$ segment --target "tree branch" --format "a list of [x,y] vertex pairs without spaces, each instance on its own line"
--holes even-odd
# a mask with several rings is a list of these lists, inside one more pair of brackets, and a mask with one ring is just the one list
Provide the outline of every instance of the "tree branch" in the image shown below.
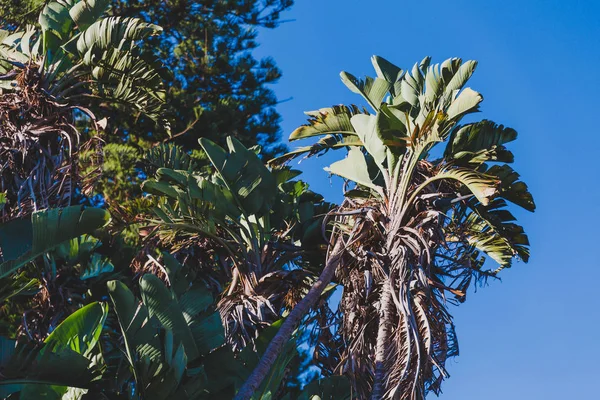
[[285,345],[289,340],[298,324],[310,309],[315,305],[325,288],[332,279],[343,254],[344,248],[342,240],[338,240],[335,245],[320,276],[311,288],[307,294],[296,306],[285,320],[275,336],[271,341],[256,367],[236,395],[234,400],[249,400],[256,391],[263,381]]

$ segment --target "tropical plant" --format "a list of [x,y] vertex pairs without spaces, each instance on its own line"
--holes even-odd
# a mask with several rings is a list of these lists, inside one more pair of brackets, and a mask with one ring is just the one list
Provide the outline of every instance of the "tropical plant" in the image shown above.
[[84,394],[102,374],[98,364],[97,347],[108,310],[107,305],[95,302],[78,310],[65,319],[42,343],[19,341],[7,364],[3,367],[0,385],[10,385],[11,391],[18,391],[20,399],[55,399],[68,398],[76,393]]
[[156,399],[165,399],[174,395],[178,398],[195,398],[207,390],[207,382],[203,368],[186,368],[188,363],[197,361],[224,344],[224,334],[219,314],[214,311],[213,296],[204,284],[191,282],[189,269],[184,268],[171,255],[164,253],[164,263],[167,280],[170,284],[170,289],[155,275],[145,274],[140,281],[141,303],[121,281],[108,281],[108,291],[117,316],[123,340],[126,363],[121,363],[116,375],[130,378],[120,379],[121,385],[116,391],[124,393],[133,393],[133,398]]
[[11,32],[0,29],[0,117],[3,121],[0,131],[0,157],[3,161],[0,177],[0,190],[6,197],[1,217],[5,220],[41,209],[71,205],[76,198],[90,194],[94,183],[98,179],[100,159],[87,175],[82,176],[78,162],[79,147],[97,151],[101,141],[96,136],[80,145],[80,133],[76,125],[92,120],[86,129],[99,130],[106,126],[106,119],[97,121],[93,110],[105,109],[109,106],[132,108],[157,120],[163,104],[164,91],[157,63],[142,56],[136,45],[139,41],[159,32],[160,27],[133,18],[101,17],[109,3],[102,0],[50,1],[39,14],[39,28],[28,26],[23,30]]
[[281,14],[293,5],[293,0],[179,0],[166,2],[161,0],[110,0],[112,14],[140,18],[146,22],[158,25],[164,28],[160,35],[151,38],[142,44],[143,49],[157,56],[173,74],[165,78],[166,92],[166,114],[173,122],[173,138],[169,138],[164,132],[153,128],[153,123],[146,118],[121,118],[113,124],[117,134],[133,141],[142,138],[150,142],[170,140],[190,151],[197,147],[197,140],[202,137],[212,140],[222,147],[226,147],[226,136],[233,136],[247,147],[259,144],[263,147],[263,157],[272,157],[286,151],[285,145],[280,142],[279,115],[275,109],[278,100],[270,87],[282,74],[271,57],[258,58],[253,52],[259,46],[256,39],[259,29],[275,28],[279,25]]
[[182,256],[196,261],[205,279],[222,295],[219,306],[229,342],[237,352],[252,343],[261,330],[278,320],[303,296],[321,266],[323,217],[331,208],[322,197],[309,190],[307,183],[293,180],[300,172],[287,168],[268,170],[253,149],[247,149],[234,138],[228,138],[228,151],[206,139],[200,141],[214,169],[195,169],[192,160],[178,162],[180,169],[158,168],[155,177],[143,183],[143,190],[156,196],[158,200],[148,227],[160,241]]
[[52,209],[35,212],[29,216],[15,219],[0,225],[0,278],[6,277],[36,258],[69,240],[94,231],[106,225],[109,221],[109,215],[107,211],[96,208],[86,208],[82,206],[73,206],[60,209]]
[[[507,208],[507,200],[532,212],[535,208],[531,194],[516,172],[506,164],[513,161],[513,155],[504,145],[517,137],[516,131],[486,120],[460,124],[463,117],[478,110],[482,96],[465,85],[477,66],[475,61],[464,62],[456,57],[432,66],[427,57],[408,72],[375,55],[372,60],[378,77],[359,79],[343,71],[342,80],[352,91],[361,95],[375,113],[355,106],[337,106],[308,113],[311,120],[291,133],[290,140],[323,136],[318,142],[274,161],[284,162],[304,154],[309,156],[340,147],[347,150],[347,157],[332,164],[327,170],[353,184],[339,210],[329,254],[330,260],[317,283],[317,295],[335,272],[344,289],[340,309],[343,317],[335,338],[329,342],[333,372],[349,376],[359,398],[423,399],[428,391],[439,393],[442,380],[447,376],[445,365],[447,358],[459,353],[452,319],[446,305],[453,302],[447,295],[464,302],[470,283],[494,277],[515,258],[529,259],[528,239]],[[246,399],[269,368],[269,360],[302,316],[294,309],[280,330],[255,371],[237,395],[237,399]],[[499,268],[483,269],[486,258],[497,261]],[[303,301],[296,307],[305,310],[311,307]],[[340,242],[345,255],[339,256]],[[443,152],[437,148],[445,143]]]
[[[175,396],[182,399],[231,398],[249,374],[282,321],[277,321],[262,332],[255,340],[255,348],[249,346],[236,355],[225,343],[224,329],[212,295],[208,287],[198,279],[194,270],[181,264],[171,254],[163,253],[162,259],[165,278],[169,286],[153,274],[144,274],[140,280],[140,301],[122,281],[111,281],[107,283],[110,305],[93,302],[70,315],[41,343],[20,339],[14,349],[10,350],[11,357],[2,367],[1,387],[8,388],[8,392],[19,392],[20,399],[47,398],[51,399],[80,398],[100,396],[162,400]],[[278,392],[288,364],[296,355],[296,341],[291,339],[277,360],[277,367],[255,395],[256,399],[270,398]],[[309,390],[327,390],[328,385],[319,385]]]
[[[38,211],[29,216],[17,218],[0,225],[0,292],[2,324],[0,326],[0,335],[12,337],[17,336],[19,331],[32,339],[44,339],[48,331],[56,327],[59,322],[78,308],[80,303],[71,301],[76,295],[70,288],[56,284],[57,275],[63,275],[63,270],[54,263],[54,253],[59,253],[67,241],[78,241],[80,236],[92,233],[109,223],[109,214],[105,210],[80,206],[72,206],[67,208]],[[91,263],[81,270],[81,277],[90,277],[99,270]],[[94,262],[101,265],[105,260],[96,253]]]

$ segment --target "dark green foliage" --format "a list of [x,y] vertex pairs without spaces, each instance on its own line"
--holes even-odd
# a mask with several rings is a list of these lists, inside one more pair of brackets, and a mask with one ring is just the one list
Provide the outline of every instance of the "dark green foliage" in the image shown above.
[[[223,1],[207,0],[176,0],[167,2],[160,0],[113,0],[111,12],[115,15],[139,17],[164,28],[163,34],[144,43],[144,49],[153,52],[164,64],[171,75],[167,80],[167,117],[171,122],[173,135],[182,134],[174,140],[188,149],[196,148],[199,137],[205,137],[223,146],[226,136],[234,136],[247,147],[258,144],[264,147],[263,156],[270,157],[285,151],[285,146],[279,143],[279,114],[274,110],[277,100],[268,85],[276,82],[281,74],[271,58],[256,60],[251,52],[257,47],[257,28],[262,27],[272,28],[278,25],[281,12],[292,6],[294,0],[254,0],[250,1],[232,0]],[[167,139],[166,134],[155,131],[151,122],[144,118],[133,118],[112,123],[125,135],[143,137],[151,141]]]
[[109,215],[105,210],[90,208],[85,209],[80,206],[73,206],[62,209],[55,209],[36,212],[30,216],[12,220],[0,226],[0,248],[2,255],[0,262],[0,277],[7,276],[42,254],[54,248],[63,242],[102,227],[108,223]]
[[40,12],[44,4],[44,0],[3,0],[0,9],[0,29],[12,29],[18,26],[23,26],[27,24],[35,24],[37,21],[39,12]]

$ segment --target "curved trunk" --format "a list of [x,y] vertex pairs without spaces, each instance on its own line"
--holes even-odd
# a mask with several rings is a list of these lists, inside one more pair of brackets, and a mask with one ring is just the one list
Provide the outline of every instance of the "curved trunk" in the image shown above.
[[380,310],[379,327],[377,336],[375,358],[375,369],[374,384],[371,396],[371,400],[378,400],[384,397],[386,389],[385,381],[386,375],[386,371],[385,362],[388,355],[388,345],[391,334],[392,300],[391,285],[388,278],[382,286],[382,291],[380,301]]
[[343,244],[340,239],[334,247],[326,264],[322,272],[317,280],[312,286],[307,294],[294,308],[283,323],[275,336],[271,341],[256,367],[236,395],[234,400],[246,400],[251,398],[251,397],[261,384],[284,347],[291,337],[297,325],[311,308],[315,305],[323,291],[332,279],[343,252]]

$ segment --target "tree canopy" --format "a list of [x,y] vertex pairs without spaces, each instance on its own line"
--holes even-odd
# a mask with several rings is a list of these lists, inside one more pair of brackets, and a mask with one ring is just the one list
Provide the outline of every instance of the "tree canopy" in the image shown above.
[[[292,132],[289,140],[313,140],[309,145],[287,152],[278,142],[274,95],[266,86],[280,75],[271,61],[257,61],[252,57],[257,27],[274,28],[291,1],[195,1],[154,2],[94,0],[58,0],[30,5],[39,15],[34,21],[11,3],[1,18],[5,29],[0,31],[0,248],[0,336],[1,356],[0,393],[21,398],[234,399],[424,399],[428,393],[440,394],[448,359],[459,354],[450,306],[465,302],[470,287],[495,278],[516,259],[529,261],[529,239],[509,209],[535,210],[534,198],[511,165],[515,158],[509,147],[517,131],[488,120],[465,122],[463,118],[478,111],[484,97],[467,85],[478,63],[455,58],[433,65],[429,56],[405,70],[378,56],[371,58],[377,76],[360,78],[342,71],[341,80],[365,105],[338,105],[308,112],[309,121]],[[286,165],[294,159],[330,151],[342,156],[325,170],[344,179],[344,201],[332,205],[300,179],[301,172]],[[342,300],[331,301],[337,291]]]

